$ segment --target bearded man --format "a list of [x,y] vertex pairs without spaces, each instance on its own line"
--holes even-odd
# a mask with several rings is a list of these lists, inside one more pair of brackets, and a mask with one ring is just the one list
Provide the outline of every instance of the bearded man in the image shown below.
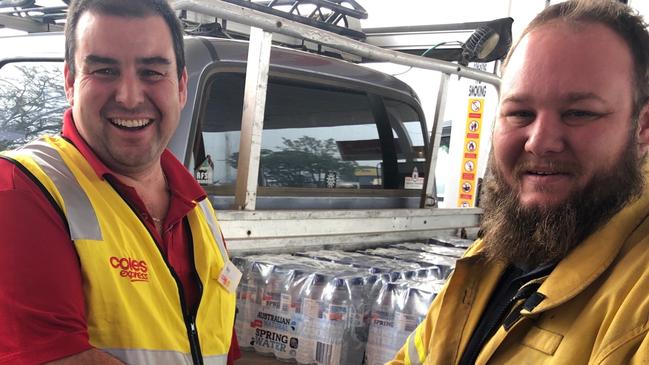
[[485,187],[483,235],[459,262],[447,284],[432,305],[425,321],[414,331],[391,364],[649,364],[649,193],[645,183],[645,162],[649,139],[649,36],[644,21],[623,3],[607,0],[575,0],[549,6],[530,23],[503,63],[503,77],[488,178]]

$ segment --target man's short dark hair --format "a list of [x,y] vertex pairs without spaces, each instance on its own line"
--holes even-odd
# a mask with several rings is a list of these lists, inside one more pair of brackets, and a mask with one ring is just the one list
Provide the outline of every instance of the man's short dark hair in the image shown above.
[[179,79],[185,66],[183,36],[183,29],[181,24],[175,13],[166,0],[72,0],[68,9],[67,18],[65,29],[65,59],[67,63],[71,74],[75,75],[75,65],[74,60],[76,48],[77,36],[76,32],[79,19],[84,13],[89,12],[97,14],[136,18],[151,16],[161,16],[170,29],[175,54],[178,77]]
[[638,117],[642,107],[649,101],[649,33],[647,29],[647,25],[639,14],[628,6],[614,0],[571,0],[547,7],[533,19],[526,28],[516,44],[510,50],[508,55],[503,64],[505,68],[509,59],[520,41],[525,35],[542,26],[555,21],[561,21],[571,24],[603,24],[613,31],[627,43],[633,58],[634,68],[634,119]]

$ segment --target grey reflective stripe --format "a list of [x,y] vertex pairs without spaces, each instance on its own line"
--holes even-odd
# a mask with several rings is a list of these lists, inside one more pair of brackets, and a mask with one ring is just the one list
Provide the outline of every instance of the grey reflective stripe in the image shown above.
[[203,361],[204,365],[223,365],[227,364],[227,355],[217,355],[213,356],[205,356],[203,357]]
[[66,218],[69,225],[71,240],[102,240],[102,234],[96,214],[90,200],[82,188],[73,174],[67,166],[59,153],[55,148],[43,141],[39,140],[28,144],[19,150],[29,152],[34,161],[53,182],[64,201]]
[[[130,365],[168,364],[171,365],[193,365],[191,354],[173,351],[155,350],[125,349],[101,349],[104,351]],[[211,356],[203,357],[203,363],[206,365],[227,365],[227,355],[218,355],[216,356]]]
[[415,336],[417,335],[417,331],[416,330],[411,333],[407,340],[407,349],[410,360],[410,365],[421,365],[419,354],[416,347],[415,342]]
[[223,240],[220,229],[218,227],[217,223],[214,218],[212,205],[207,198],[198,203],[201,208],[210,228],[215,239],[218,247],[221,253],[223,259],[226,263],[229,259]]

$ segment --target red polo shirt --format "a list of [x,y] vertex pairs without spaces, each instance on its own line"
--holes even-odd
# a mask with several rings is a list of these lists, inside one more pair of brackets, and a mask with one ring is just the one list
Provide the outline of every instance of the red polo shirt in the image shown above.
[[[18,167],[0,158],[0,232],[3,232],[0,247],[0,364],[33,364],[51,361],[73,355],[92,348],[88,341],[84,299],[79,261],[64,222],[40,189]],[[193,276],[193,267],[190,255],[188,238],[183,219],[194,206],[192,202],[205,198],[206,194],[190,173],[168,150],[161,156],[161,165],[169,183],[171,198],[168,214],[163,223],[163,235],[159,235],[144,204],[134,189],[120,182],[106,165],[101,162],[79,134],[72,119],[72,113],[69,109],[64,116],[62,135],[73,143],[94,169],[98,176],[111,181],[123,198],[128,201],[149,228],[159,246],[181,281],[186,302],[193,308],[198,301],[198,285]],[[234,334],[228,358],[228,363],[241,356]]]

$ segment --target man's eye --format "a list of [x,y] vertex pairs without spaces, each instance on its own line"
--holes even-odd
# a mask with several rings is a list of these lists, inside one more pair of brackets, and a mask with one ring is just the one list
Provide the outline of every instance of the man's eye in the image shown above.
[[146,79],[151,80],[158,80],[164,77],[164,74],[160,72],[153,70],[144,70],[140,71],[140,76]]
[[562,113],[562,118],[565,123],[570,124],[576,124],[583,123],[595,120],[600,118],[603,115],[600,113],[584,110],[568,110]]
[[523,110],[517,110],[515,111],[507,112],[503,114],[507,121],[511,123],[520,124],[526,124],[530,123],[534,120],[535,116],[534,112]]
[[114,76],[118,74],[117,70],[110,68],[100,68],[102,69],[97,69],[91,72],[93,74],[101,76]]
[[585,118],[598,116],[600,114],[592,112],[583,110],[570,110],[565,112],[564,111],[564,116],[570,117]]

